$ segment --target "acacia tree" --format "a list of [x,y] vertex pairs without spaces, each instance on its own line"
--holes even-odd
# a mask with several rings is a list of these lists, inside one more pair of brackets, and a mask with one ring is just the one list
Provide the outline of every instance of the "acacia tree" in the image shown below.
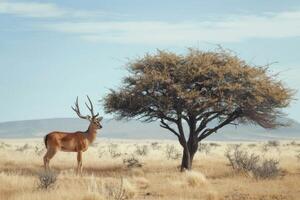
[[[222,49],[215,51],[204,52],[197,49],[189,49],[186,56],[164,51],[159,51],[153,55],[148,54],[141,58],[136,59],[128,63],[129,74],[123,81],[123,85],[117,90],[111,90],[104,100],[104,108],[107,113],[115,113],[119,119],[137,118],[147,122],[160,120],[160,126],[172,132],[178,139],[183,149],[183,154],[181,166],[181,170],[191,170],[193,159],[198,147],[198,143],[227,124],[251,123],[257,124],[265,128],[274,128],[281,125],[276,119],[282,114],[280,110],[289,105],[293,92],[276,79],[275,75],[269,75],[267,66],[251,66],[230,52]],[[183,129],[185,123],[189,129]]]

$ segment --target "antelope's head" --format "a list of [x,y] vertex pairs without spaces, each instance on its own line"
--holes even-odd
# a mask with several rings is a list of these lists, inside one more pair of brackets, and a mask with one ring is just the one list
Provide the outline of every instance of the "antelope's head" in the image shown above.
[[95,114],[94,115],[93,105],[88,95],[87,97],[89,102],[89,106],[86,102],[85,104],[86,106],[89,110],[91,114],[92,115],[88,115],[84,116],[80,113],[80,111],[78,103],[78,97],[76,98],[75,107],[72,107],[72,108],[80,118],[88,120],[90,122],[90,126],[91,125],[97,129],[101,129],[102,127],[101,122],[103,118],[104,117],[99,117],[99,113]]

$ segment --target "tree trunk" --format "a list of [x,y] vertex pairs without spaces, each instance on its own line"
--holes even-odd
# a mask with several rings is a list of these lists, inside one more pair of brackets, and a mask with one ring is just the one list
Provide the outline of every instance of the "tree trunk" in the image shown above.
[[196,152],[198,148],[198,142],[191,138],[190,138],[183,150],[183,153],[181,165],[181,171],[187,170],[191,170],[192,168],[193,159]]

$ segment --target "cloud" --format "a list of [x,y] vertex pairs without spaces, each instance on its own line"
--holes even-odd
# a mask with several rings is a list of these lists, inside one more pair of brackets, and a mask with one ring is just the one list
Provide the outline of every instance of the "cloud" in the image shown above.
[[64,17],[75,18],[88,18],[100,16],[119,16],[117,15],[118,14],[101,11],[88,11],[82,10],[68,9],[60,7],[55,4],[48,3],[28,2],[14,2],[0,1],[0,14],[6,14],[15,15],[23,17],[40,18],[60,18]]
[[5,14],[11,14],[28,17],[57,17],[65,15],[65,11],[56,6],[57,5],[46,3],[31,3],[11,2],[7,2],[3,1],[5,2],[0,2],[0,13]]
[[215,43],[236,42],[252,38],[274,38],[295,37],[300,36],[300,11],[293,12],[267,13],[260,15],[240,15],[223,17],[223,20],[198,21],[180,22],[152,21],[113,21],[63,22],[44,25],[44,28],[53,31],[70,34],[74,34],[85,40],[93,42],[131,43],[146,44],[167,44],[186,43],[198,41],[199,42],[211,42]]
[[[123,15],[96,10],[81,10],[64,8],[52,3],[25,2],[9,2],[0,0],[0,14],[7,14],[25,17],[45,19],[52,18],[56,18],[56,21],[41,21],[39,27],[45,30],[74,35],[84,40],[89,42],[133,44],[184,44],[182,45],[198,42],[224,43],[229,42],[238,42],[249,39],[256,38],[277,38],[296,37],[300,36],[300,10],[275,13],[265,13],[258,15],[243,15],[219,16],[214,20],[184,21],[173,22],[165,21],[128,21]],[[123,16],[121,21],[99,21],[99,17],[106,17],[110,16],[118,17]]]

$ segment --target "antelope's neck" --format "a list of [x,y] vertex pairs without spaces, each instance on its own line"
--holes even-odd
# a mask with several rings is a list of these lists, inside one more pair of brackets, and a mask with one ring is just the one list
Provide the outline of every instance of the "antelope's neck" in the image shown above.
[[89,126],[87,131],[86,132],[86,137],[89,142],[90,145],[94,140],[95,140],[97,131],[97,128],[91,123]]

